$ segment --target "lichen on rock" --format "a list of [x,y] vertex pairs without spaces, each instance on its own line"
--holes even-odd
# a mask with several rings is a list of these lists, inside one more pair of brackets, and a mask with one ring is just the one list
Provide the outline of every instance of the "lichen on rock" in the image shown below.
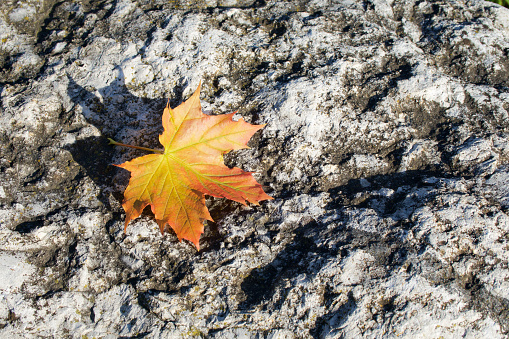
[[[256,0],[172,1],[24,1],[0,3],[0,143],[0,274],[0,333],[2,337],[132,337],[289,338],[430,337],[505,338],[509,330],[508,210],[509,192],[509,10],[484,1],[260,1]],[[200,253],[170,232],[162,237],[148,210],[123,233],[122,195],[129,174],[111,166],[141,155],[141,151],[110,148],[106,138],[159,149],[160,118],[168,99],[173,108],[188,97],[201,80],[203,110],[211,115],[237,111],[248,123],[268,125],[249,142],[251,148],[225,155],[225,164],[251,171],[275,200],[248,207],[220,199],[206,200],[214,222],[206,222]]]

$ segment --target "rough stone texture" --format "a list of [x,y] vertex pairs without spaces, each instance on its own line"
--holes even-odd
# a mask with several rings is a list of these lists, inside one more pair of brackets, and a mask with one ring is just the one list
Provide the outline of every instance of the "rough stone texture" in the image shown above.
[[[174,1],[86,0],[78,1],[24,0],[2,1],[0,21],[0,139],[0,336],[4,338],[34,337],[79,338],[172,338],[185,337],[232,338],[440,338],[505,338],[509,330],[509,10],[483,1],[366,1],[334,0],[298,1],[246,0]],[[237,110],[248,122],[268,124],[251,142],[251,149],[226,155],[226,163],[252,171],[275,199],[250,208],[218,198],[207,200],[214,221],[206,224],[199,254],[188,242],[179,243],[174,234],[160,235],[149,210],[123,233],[122,195],[129,173],[111,166],[144,153],[107,146],[106,138],[157,149],[162,110],[168,98],[174,107],[192,93],[201,79],[203,108],[213,115]]]

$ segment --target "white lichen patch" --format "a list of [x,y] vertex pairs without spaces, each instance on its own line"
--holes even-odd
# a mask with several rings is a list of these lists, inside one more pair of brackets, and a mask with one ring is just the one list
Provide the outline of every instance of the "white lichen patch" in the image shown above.
[[32,274],[36,271],[36,267],[27,262],[27,256],[21,253],[17,253],[2,251],[0,254],[0,275],[3,277],[0,280],[0,291],[3,293],[18,293],[23,285],[23,283],[31,278]]

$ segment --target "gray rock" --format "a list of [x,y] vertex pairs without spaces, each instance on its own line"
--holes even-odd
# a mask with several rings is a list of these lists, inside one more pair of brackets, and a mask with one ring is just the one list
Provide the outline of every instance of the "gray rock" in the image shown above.
[[[220,1],[103,0],[99,1],[7,1],[0,4],[0,141],[0,333],[2,337],[301,338],[483,337],[505,338],[509,330],[509,114],[509,10],[483,1]],[[268,124],[250,142],[251,148],[225,155],[225,164],[251,171],[274,199],[249,208],[220,198],[206,200],[214,221],[206,223],[199,252],[169,232],[162,237],[150,211],[130,223],[123,234],[124,215],[121,204],[129,173],[111,166],[144,154],[140,151],[108,147],[107,138],[151,148],[160,148],[161,115],[168,98],[174,107],[193,92],[201,80],[203,109],[212,115],[237,111],[247,122]]]

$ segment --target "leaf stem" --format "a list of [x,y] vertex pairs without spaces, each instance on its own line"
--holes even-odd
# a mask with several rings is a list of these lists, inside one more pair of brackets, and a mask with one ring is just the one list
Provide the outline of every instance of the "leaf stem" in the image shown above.
[[109,142],[110,145],[127,147],[132,148],[148,151],[160,154],[164,154],[165,153],[161,150],[157,150],[143,147],[129,145],[117,142],[114,140],[110,138],[108,138]]

